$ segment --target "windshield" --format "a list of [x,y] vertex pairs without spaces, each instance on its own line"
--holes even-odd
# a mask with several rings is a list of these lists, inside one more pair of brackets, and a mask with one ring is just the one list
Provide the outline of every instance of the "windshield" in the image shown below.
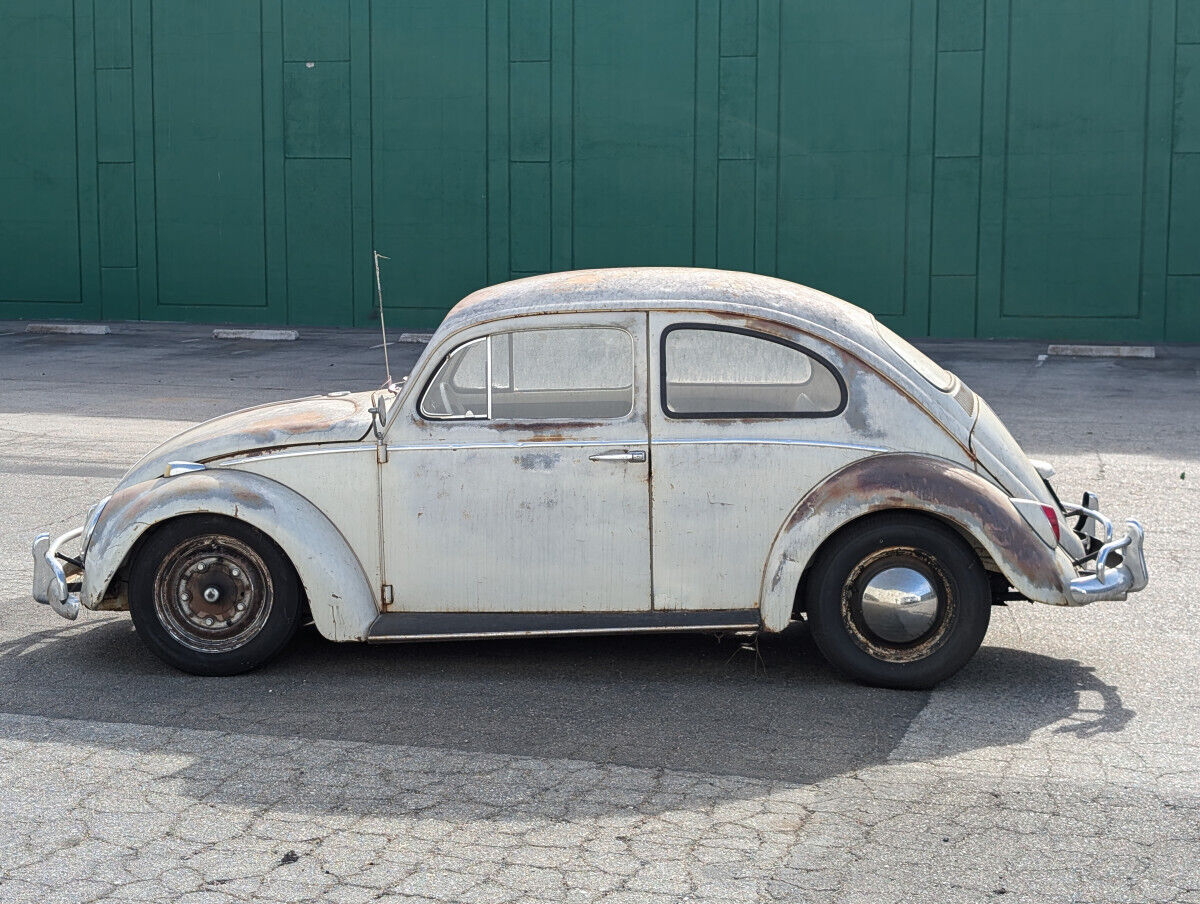
[[955,377],[907,341],[881,323],[876,323],[878,331],[887,344],[924,378],[935,387],[944,392],[949,392],[953,387]]

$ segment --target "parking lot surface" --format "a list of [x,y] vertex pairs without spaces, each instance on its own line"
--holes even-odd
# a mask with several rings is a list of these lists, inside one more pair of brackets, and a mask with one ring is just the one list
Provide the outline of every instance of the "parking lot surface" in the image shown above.
[[[984,647],[963,672],[929,693],[882,691],[849,684],[828,670],[800,625],[761,642],[761,662],[732,643],[703,636],[535,640],[364,647],[329,644],[309,629],[270,666],[234,679],[200,679],[170,670],[142,647],[126,614],[84,613],[70,624],[28,598],[31,537],[74,527],[135,459],[181,428],[233,408],[326,390],[371,388],[383,381],[378,337],[373,331],[303,331],[299,342],[216,341],[197,326],[129,326],[109,336],[32,335],[14,322],[0,327],[0,902],[440,901],[444,902],[889,901],[1200,901],[1200,565],[1200,352],[1168,347],[1155,360],[1040,359],[1034,343],[926,343],[924,347],[989,401],[1032,455],[1052,461],[1064,499],[1095,489],[1106,513],[1139,517],[1146,526],[1151,585],[1130,601],[1065,611],[1022,602],[996,609]],[[410,367],[421,346],[393,345],[393,370]]]

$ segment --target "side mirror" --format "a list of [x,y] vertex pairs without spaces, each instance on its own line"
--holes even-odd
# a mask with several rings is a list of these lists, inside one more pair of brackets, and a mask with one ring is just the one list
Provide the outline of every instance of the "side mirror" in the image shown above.
[[388,415],[388,406],[386,396],[372,396],[373,406],[368,409],[372,416],[372,430],[378,439],[383,439],[383,431],[387,423]]

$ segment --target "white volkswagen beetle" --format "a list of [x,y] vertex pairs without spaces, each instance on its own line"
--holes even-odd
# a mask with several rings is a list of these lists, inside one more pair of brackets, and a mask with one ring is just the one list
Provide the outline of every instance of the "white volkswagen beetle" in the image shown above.
[[960,669],[982,642],[993,603],[1018,597],[1061,606],[1124,598],[1147,585],[1142,526],[1131,520],[1119,535],[1088,493],[1080,506],[1061,504],[1048,482],[1050,466],[1029,460],[987,405],[957,379],[854,305],[779,279],[710,270],[644,268],[549,274],[484,289],[464,299],[447,316],[406,381],[374,393],[337,393],[245,409],[186,430],[139,461],[75,531],[34,541],[34,598],[73,620],[80,608],[130,611],[140,636],[163,660],[189,672],[214,675],[249,670],[279,651],[308,617],[330,641],[384,641],[665,631],[778,632],[802,618],[830,663],[860,681],[892,687],[927,687]]

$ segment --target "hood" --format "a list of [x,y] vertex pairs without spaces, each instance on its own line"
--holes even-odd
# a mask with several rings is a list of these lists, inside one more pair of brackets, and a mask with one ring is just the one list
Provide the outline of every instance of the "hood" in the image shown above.
[[1030,498],[1046,504],[1055,505],[1055,501],[1042,477],[1038,473],[1019,444],[987,403],[977,396],[977,414],[970,441],[972,451],[978,458],[980,463],[1011,496]]
[[206,462],[221,458],[261,450],[307,444],[356,441],[365,437],[371,427],[372,392],[330,394],[255,406],[209,420],[178,434],[142,458],[122,479],[117,489],[161,476],[170,461]]

